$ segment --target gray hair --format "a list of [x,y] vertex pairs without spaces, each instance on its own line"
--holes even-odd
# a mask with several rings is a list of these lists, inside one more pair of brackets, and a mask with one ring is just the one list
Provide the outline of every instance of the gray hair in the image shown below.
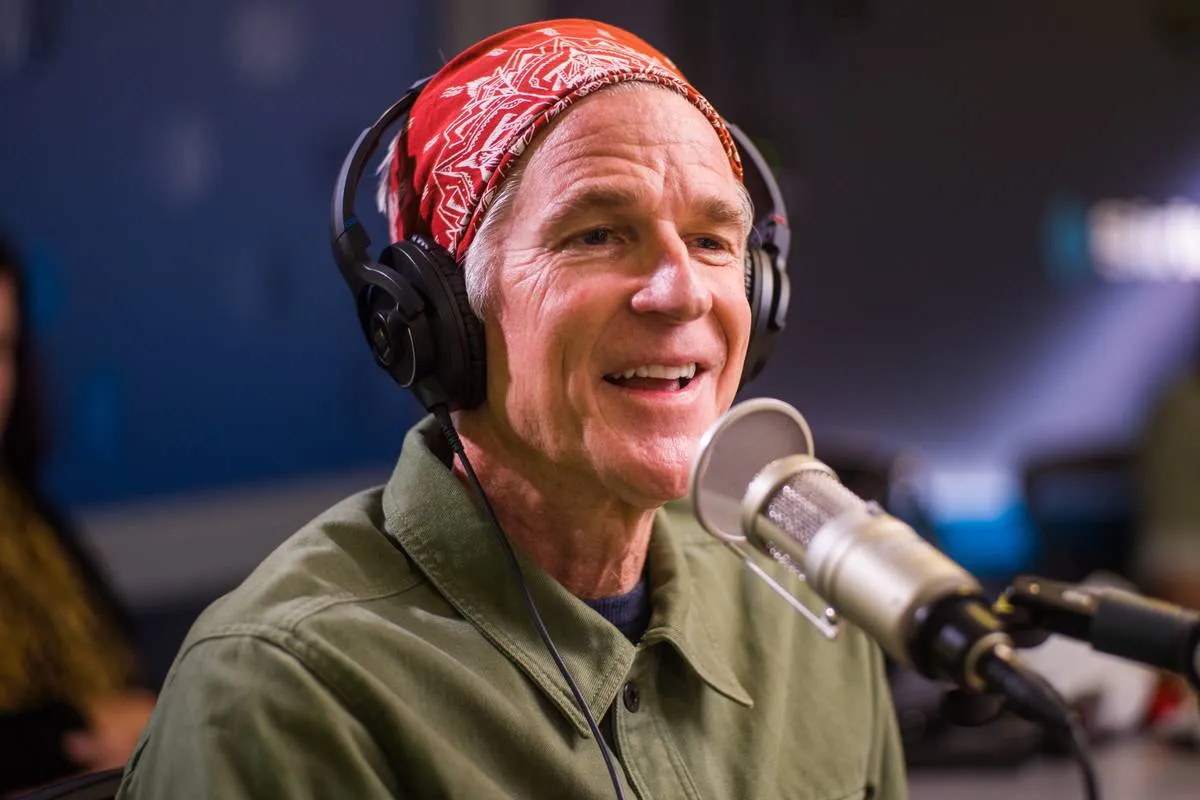
[[467,296],[471,309],[480,319],[484,319],[495,283],[494,274],[502,260],[500,246],[524,172],[526,161],[519,158],[502,181],[489,208],[485,211],[474,238],[464,255],[462,265]]

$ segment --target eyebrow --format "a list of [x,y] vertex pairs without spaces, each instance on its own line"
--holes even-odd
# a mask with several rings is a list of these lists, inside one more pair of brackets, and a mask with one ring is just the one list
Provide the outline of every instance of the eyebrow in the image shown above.
[[[635,207],[645,198],[643,192],[612,186],[591,186],[575,192],[570,192],[550,205],[544,223],[548,229],[553,230],[589,213],[621,211]],[[748,232],[752,224],[750,208],[746,202],[735,203],[716,195],[707,195],[697,200],[697,216],[704,221],[717,226],[730,226]]]
[[737,227],[744,235],[749,233],[752,226],[752,211],[748,196],[739,191],[739,203],[732,203],[725,198],[714,196],[708,196],[702,199],[700,205],[700,215],[702,219],[718,226],[728,226]]

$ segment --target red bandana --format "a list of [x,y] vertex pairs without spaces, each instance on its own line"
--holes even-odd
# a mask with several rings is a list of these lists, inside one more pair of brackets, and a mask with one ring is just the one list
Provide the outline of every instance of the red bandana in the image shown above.
[[673,89],[693,103],[715,127],[739,181],[743,170],[734,142],[717,112],[684,78],[671,61],[638,37],[618,28],[590,20],[567,19],[527,24],[498,33],[471,47],[446,64],[423,89],[389,153],[387,189],[381,187],[393,242],[415,233],[426,235],[461,261],[500,183],[534,136],[574,101],[610,84],[632,81],[651,82]]

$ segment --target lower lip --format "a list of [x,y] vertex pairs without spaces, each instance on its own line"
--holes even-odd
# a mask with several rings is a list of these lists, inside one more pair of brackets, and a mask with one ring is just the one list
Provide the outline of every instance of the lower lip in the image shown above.
[[646,389],[629,387],[613,383],[607,380],[603,380],[604,385],[620,392],[625,396],[654,402],[668,402],[674,400],[688,400],[695,395],[698,385],[705,378],[705,373],[698,373],[684,387],[673,390],[666,390]]

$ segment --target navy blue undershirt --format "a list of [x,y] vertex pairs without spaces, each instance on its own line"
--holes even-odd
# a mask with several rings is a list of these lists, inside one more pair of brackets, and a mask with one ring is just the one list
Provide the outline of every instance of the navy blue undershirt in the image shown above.
[[582,600],[590,607],[611,623],[634,644],[640,640],[648,625],[651,614],[651,598],[647,580],[644,575],[630,592],[614,596]]

